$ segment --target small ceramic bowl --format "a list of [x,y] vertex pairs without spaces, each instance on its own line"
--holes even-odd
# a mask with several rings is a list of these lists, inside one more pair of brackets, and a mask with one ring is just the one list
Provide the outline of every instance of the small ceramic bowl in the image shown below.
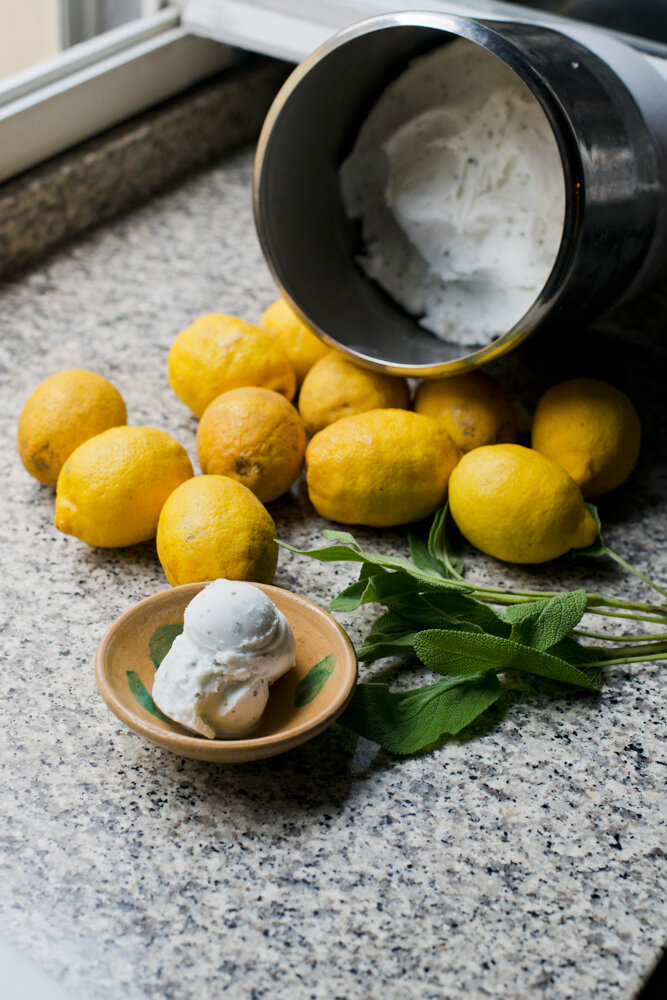
[[269,757],[289,750],[309,740],[327,728],[343,711],[352,697],[357,677],[357,660],[352,644],[344,631],[330,615],[303,597],[274,586],[256,584],[288,619],[296,639],[296,666],[271,686],[267,707],[257,729],[247,738],[230,740],[220,739],[212,740],[193,734],[164,716],[152,700],[151,691],[156,670],[182,628],[185,607],[206,584],[194,583],[170,589],[141,601],[119,617],[109,628],[98,647],[95,663],[97,685],[107,705],[116,716],[133,730],[156,744],[181,756],[215,762],[241,762]]

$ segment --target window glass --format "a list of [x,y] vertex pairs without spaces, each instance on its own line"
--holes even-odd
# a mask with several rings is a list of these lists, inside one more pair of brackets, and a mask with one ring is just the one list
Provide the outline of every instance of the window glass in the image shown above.
[[36,66],[56,56],[66,48],[129,22],[153,13],[163,5],[160,0],[2,0],[0,39],[0,80]]

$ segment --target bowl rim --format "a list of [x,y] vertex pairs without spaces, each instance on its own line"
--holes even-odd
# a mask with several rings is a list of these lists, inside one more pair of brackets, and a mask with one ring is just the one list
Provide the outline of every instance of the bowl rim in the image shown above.
[[[345,682],[335,698],[327,702],[315,717],[294,727],[262,737],[250,737],[239,740],[213,739],[164,729],[128,710],[117,694],[106,670],[106,664],[110,649],[118,634],[137,613],[153,604],[158,605],[177,594],[191,594],[190,600],[212,580],[185,584],[164,590],[138,601],[119,615],[106,630],[98,645],[95,656],[95,677],[98,689],[108,708],[133,731],[164,747],[170,744],[178,751],[201,751],[206,747],[211,754],[217,752],[221,759],[245,751],[251,752],[264,747],[277,751],[284,742],[294,746],[308,738],[317,735],[342,713],[351,699],[355,689],[358,673],[357,656],[349,636],[330,614],[308,599],[285,588],[248,581],[271,597],[273,594],[288,595],[288,602],[294,602],[306,609],[308,614],[321,619],[337,633],[347,654],[342,663],[346,675]],[[180,725],[169,719],[171,726]]]

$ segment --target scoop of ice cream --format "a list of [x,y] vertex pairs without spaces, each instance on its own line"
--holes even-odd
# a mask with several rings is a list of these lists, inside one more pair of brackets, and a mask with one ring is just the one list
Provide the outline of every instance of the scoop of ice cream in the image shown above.
[[247,736],[257,725],[268,700],[269,686],[295,664],[295,641],[290,625],[285,617],[262,591],[250,584],[220,579],[208,584],[185,609],[183,634],[177,638],[157,671],[153,687],[153,699],[165,715],[184,726],[210,738]]

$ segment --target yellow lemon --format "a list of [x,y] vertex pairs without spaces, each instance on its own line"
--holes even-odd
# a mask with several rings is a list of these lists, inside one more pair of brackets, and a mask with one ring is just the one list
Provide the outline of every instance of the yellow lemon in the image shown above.
[[112,384],[100,375],[83,369],[72,369],[53,374],[40,384],[27,401],[19,418],[17,441],[18,452],[26,470],[41,483],[55,486],[62,466],[74,450],[86,440],[111,427],[126,424],[126,407],[122,397]]
[[303,322],[282,297],[272,304],[265,312],[261,321],[261,326],[280,343],[295,370],[297,381],[300,384],[311,367],[328,352],[328,348]]
[[409,389],[404,379],[360,367],[334,351],[328,351],[326,355],[312,367],[304,379],[299,398],[299,409],[308,433],[312,435],[344,417],[376,409],[406,409],[410,403]]
[[111,428],[90,439],[74,451],[61,470],[57,485],[55,526],[64,533],[70,534],[91,545],[101,547],[118,547],[132,545],[155,537],[161,507],[174,489],[193,475],[193,468],[184,448],[164,431],[148,427],[124,427]]
[[625,394],[608,383],[596,379],[576,378],[559,384],[548,390],[540,400],[534,418],[532,430],[532,447],[565,468],[580,487],[584,497],[593,497],[610,491],[625,481],[635,467],[639,454],[641,435],[641,425],[633,405]]
[[460,456],[448,434],[429,417],[398,409],[379,409],[340,419],[315,435],[306,449],[307,482],[311,501],[321,516],[339,522],[372,526],[392,526],[411,522],[429,516],[445,499],[450,474]]
[[203,475],[195,477],[176,489],[162,509],[157,532],[157,551],[168,581],[173,585],[224,578],[265,583],[270,583],[276,570],[278,555],[275,524],[267,511],[254,494],[239,482],[221,475]]
[[499,385],[487,375],[481,372],[472,372],[451,377],[428,380],[421,383],[416,392],[414,410],[437,420],[447,430],[458,449],[464,453],[481,446],[499,443],[514,443],[517,437],[517,422],[511,403]]
[[211,403],[201,419],[197,433],[197,450],[202,473],[228,476],[246,486],[264,503],[272,501],[284,493],[297,479],[302,469],[306,444],[306,435],[302,420],[293,406],[281,395],[271,390],[255,387],[244,387],[224,393]]
[[476,448],[464,456],[452,474],[449,486],[449,499],[452,515],[462,534],[477,548],[501,560],[519,563],[536,563],[551,560],[574,548],[584,547],[592,543],[597,535],[597,525],[586,507],[579,488],[561,466],[533,450],[515,444],[501,444]]
[[272,337],[258,328],[237,318],[221,314],[212,314],[201,317],[179,334],[168,355],[168,377],[173,390],[197,416],[201,416],[208,405],[220,394],[231,389],[248,385],[261,386],[281,393],[291,400],[297,384],[294,370],[280,344]]

